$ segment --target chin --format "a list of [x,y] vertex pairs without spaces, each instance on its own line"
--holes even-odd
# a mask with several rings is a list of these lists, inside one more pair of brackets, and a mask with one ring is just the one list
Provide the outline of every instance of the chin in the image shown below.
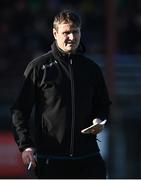
[[68,49],[68,51],[72,52],[76,51],[77,48],[73,48],[75,47]]
[[66,51],[69,53],[74,53],[75,51],[75,49],[71,49],[71,50]]

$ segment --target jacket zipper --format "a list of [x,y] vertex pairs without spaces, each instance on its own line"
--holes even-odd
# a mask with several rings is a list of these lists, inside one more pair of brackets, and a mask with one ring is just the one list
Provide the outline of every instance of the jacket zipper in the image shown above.
[[74,81],[72,67],[72,59],[70,59],[70,73],[71,87],[71,92],[72,106],[72,115],[71,130],[71,134],[70,149],[70,156],[73,156],[74,150],[74,130],[75,116],[75,102],[74,87]]

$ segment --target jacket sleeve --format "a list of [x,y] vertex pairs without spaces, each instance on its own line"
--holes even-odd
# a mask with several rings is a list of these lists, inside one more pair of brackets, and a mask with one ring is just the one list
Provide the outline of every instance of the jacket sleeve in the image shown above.
[[110,111],[111,100],[110,100],[109,96],[108,91],[105,80],[104,81],[104,77],[100,68],[96,69],[98,70],[97,73],[96,78],[95,82],[96,80],[95,94],[96,92],[95,96],[93,110],[95,118],[99,118],[103,120],[106,119],[108,119]]
[[14,134],[15,140],[18,146],[20,151],[23,151],[25,148],[30,147],[34,147],[34,144],[31,138],[30,134],[29,125],[29,121],[33,106],[34,106],[35,100],[35,83],[36,79],[35,72],[35,68],[34,68],[30,65],[28,65],[26,70],[24,76],[25,74],[25,77],[23,85],[20,93],[14,104],[11,108],[12,121],[12,125]]

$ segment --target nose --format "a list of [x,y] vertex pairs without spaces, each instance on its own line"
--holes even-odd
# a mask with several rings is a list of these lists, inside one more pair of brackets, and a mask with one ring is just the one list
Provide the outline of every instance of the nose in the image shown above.
[[74,34],[72,33],[69,34],[69,39],[72,40],[74,39]]

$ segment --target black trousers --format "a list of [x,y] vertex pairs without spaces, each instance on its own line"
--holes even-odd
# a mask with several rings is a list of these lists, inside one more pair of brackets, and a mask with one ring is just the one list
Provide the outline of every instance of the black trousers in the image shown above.
[[83,159],[71,160],[73,159],[56,159],[38,158],[37,161],[37,166],[35,170],[35,171],[37,178],[46,179],[44,178],[51,179],[106,179],[106,170],[105,163],[103,159],[100,154],[87,158]]

